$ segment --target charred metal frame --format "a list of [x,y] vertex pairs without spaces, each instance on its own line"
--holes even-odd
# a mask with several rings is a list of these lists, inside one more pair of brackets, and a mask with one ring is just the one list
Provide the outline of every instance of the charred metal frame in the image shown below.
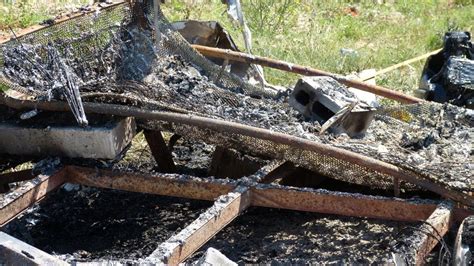
[[[273,179],[277,179],[279,175],[288,175],[289,163],[274,161],[250,176],[236,180],[205,178],[175,174],[157,174],[153,175],[119,172],[74,166],[66,166],[51,175],[38,175],[14,192],[16,196],[0,205],[0,226],[4,226],[30,206],[41,200],[50,192],[66,183],[72,183],[95,187],[203,200],[214,201],[214,205],[202,213],[199,217],[180,232],[159,245],[153,253],[139,262],[155,264],[168,264],[175,265],[184,261],[250,206],[255,206],[358,217],[412,222],[425,221],[420,230],[427,230],[430,234],[423,234],[421,243],[409,254],[403,254],[405,260],[421,265],[424,259],[448,231],[452,223],[461,221],[474,212],[459,208],[455,208],[453,203],[431,200],[413,200],[328,191],[321,189],[298,188],[267,183]],[[22,262],[27,265],[32,264],[64,265],[66,263],[51,256],[12,237],[2,233],[0,237],[0,254],[8,261]]]

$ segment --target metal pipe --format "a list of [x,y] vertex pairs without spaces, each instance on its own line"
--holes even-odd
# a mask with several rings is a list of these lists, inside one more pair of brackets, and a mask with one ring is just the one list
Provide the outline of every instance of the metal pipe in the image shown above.
[[198,45],[192,45],[192,47],[205,56],[231,60],[241,62],[260,65],[307,76],[328,76],[348,86],[373,93],[380,96],[398,101],[402,103],[408,103],[406,104],[423,102],[424,100],[396,91],[380,86],[371,84],[361,81],[347,78],[341,75],[305,66],[290,63],[265,57],[251,55],[249,54],[228,50]]
[[[134,107],[124,106],[111,104],[89,103],[84,103],[85,112],[121,116],[128,116],[146,120],[157,120],[175,123],[229,133],[238,134],[286,145],[299,149],[318,153],[322,155],[332,157],[368,168],[378,172],[392,176],[419,186],[426,189],[469,206],[474,206],[474,197],[464,193],[448,189],[427,179],[415,175],[394,165],[363,155],[336,147],[273,131],[232,122],[198,116],[196,115],[146,110]],[[5,94],[0,94],[0,103],[16,109],[29,109],[34,108],[51,111],[69,111],[68,105],[63,102],[37,102],[7,98]]]

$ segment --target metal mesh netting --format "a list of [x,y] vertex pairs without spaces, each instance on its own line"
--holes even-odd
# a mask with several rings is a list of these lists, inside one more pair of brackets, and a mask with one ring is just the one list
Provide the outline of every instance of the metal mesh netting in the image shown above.
[[[124,104],[155,110],[163,110],[194,114],[272,130],[363,154],[401,167],[410,175],[425,178],[454,190],[464,192],[474,191],[471,172],[474,166],[472,149],[473,117],[466,110],[454,106],[431,103],[393,107],[379,110],[365,137],[360,139],[351,139],[344,135],[318,134],[319,124],[306,120],[288,105],[286,95],[275,96],[275,94],[248,84],[237,77],[224,71],[193,50],[177,32],[173,31],[162,14],[158,13],[161,44],[157,47],[153,45],[154,32],[150,29],[137,30],[128,7],[124,5],[117,5],[95,13],[88,14],[21,37],[2,46],[0,84],[34,97],[36,101],[65,100],[61,93],[62,85],[44,79],[41,67],[50,72],[49,63],[45,51],[54,47],[62,54],[65,62],[77,77],[82,100],[94,102]],[[333,178],[359,184],[387,188],[393,185],[391,177],[371,169],[319,153],[283,144],[228,132],[219,132],[175,123],[171,126],[159,122],[141,121],[141,125],[146,128],[165,129],[212,144],[233,148],[257,155],[274,158],[285,159]],[[18,57],[18,51],[34,58],[27,60]],[[149,59],[143,56],[152,51]],[[153,63],[147,68],[149,61]]]

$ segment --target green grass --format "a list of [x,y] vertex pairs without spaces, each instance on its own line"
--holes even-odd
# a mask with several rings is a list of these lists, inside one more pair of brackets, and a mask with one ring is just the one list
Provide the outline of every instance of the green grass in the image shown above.
[[4,92],[8,90],[8,87],[5,85],[1,83],[0,84],[0,92]]
[[[242,0],[245,15],[253,36],[253,52],[258,55],[271,57],[342,74],[348,74],[370,68],[380,69],[442,47],[442,38],[445,32],[451,30],[460,30],[473,31],[474,19],[474,4],[472,0],[456,1],[412,0],[388,1],[396,3],[376,4],[372,1],[264,0]],[[163,10],[170,20],[192,19],[217,20],[232,34],[239,47],[244,48],[239,28],[231,24],[225,12],[225,7],[220,0],[210,0],[204,4],[192,6],[183,3],[167,5]],[[404,91],[410,91],[416,87],[424,63],[423,61],[378,77],[376,83]],[[267,78],[271,83],[293,86],[298,76],[266,68],[265,73]],[[341,48],[349,48],[357,51],[358,56],[343,56],[340,52]],[[354,16],[347,13],[350,7],[356,8],[358,15]]]
[[[459,30],[474,31],[474,0],[389,0],[384,4],[374,4],[373,0],[347,1],[297,0],[244,0],[243,5],[246,18],[253,35],[253,52],[258,55],[271,57],[342,74],[348,74],[370,68],[381,69],[441,47],[443,33],[450,30]],[[26,27],[39,22],[56,14],[68,6],[78,5],[89,1],[83,0],[67,1],[63,0],[49,1],[17,0],[14,5],[4,2],[0,6],[0,31],[6,29],[10,26],[16,28]],[[219,21],[231,34],[239,46],[243,49],[243,42],[239,28],[232,24],[227,17],[225,5],[221,4],[221,0],[207,0],[202,3],[192,5],[190,0],[169,1],[163,8],[169,20],[198,19]],[[422,61],[378,77],[377,84],[404,91],[410,91],[416,88],[424,62]],[[292,87],[299,76],[267,68],[265,72],[268,82]],[[340,49],[349,48],[358,52],[356,56],[342,55]],[[350,15],[348,11],[351,7],[357,10],[357,16]]]
[[73,7],[76,7],[88,2],[88,0],[75,0],[71,1],[63,0],[51,0],[47,1],[43,0],[38,1],[32,0],[2,0],[0,3],[0,31],[7,32],[10,27],[14,29],[23,28],[39,23],[46,19],[53,17],[63,11],[67,11]]

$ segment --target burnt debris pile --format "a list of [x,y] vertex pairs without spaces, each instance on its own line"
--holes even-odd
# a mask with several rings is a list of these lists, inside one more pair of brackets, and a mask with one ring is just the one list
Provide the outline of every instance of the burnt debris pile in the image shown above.
[[445,34],[443,50],[436,54],[431,56],[427,61],[424,68],[418,92],[420,96],[432,101],[441,102],[449,102],[455,105],[463,106],[474,110],[474,46],[471,40],[471,36],[469,32],[449,32]]
[[[158,17],[159,23],[154,23],[154,18],[145,10],[141,10],[144,16],[136,16],[123,4],[104,11],[97,16],[86,16],[59,28],[54,26],[38,33],[16,39],[2,46],[0,82],[8,80],[10,87],[33,97],[38,101],[67,100],[79,124],[86,125],[87,120],[81,103],[88,102],[120,104],[157,111],[161,110],[199,115],[266,129],[355,152],[393,164],[408,172],[461,192],[472,192],[472,141],[474,120],[471,111],[447,104],[426,103],[378,109],[364,134],[353,139],[346,134],[320,133],[321,126],[317,120],[300,114],[288,104],[288,94],[272,95],[250,85],[217,67],[193,50],[170,26],[164,17]],[[216,145],[238,147],[250,153],[289,160],[332,177],[355,183],[387,188],[393,185],[389,176],[367,168],[353,167],[335,158],[329,159],[323,154],[301,150],[287,145],[274,145],[230,132],[218,136],[212,132],[175,124],[172,129],[192,137],[197,136]],[[163,124],[146,121],[137,121],[144,128],[170,130],[169,125],[163,129]]]

